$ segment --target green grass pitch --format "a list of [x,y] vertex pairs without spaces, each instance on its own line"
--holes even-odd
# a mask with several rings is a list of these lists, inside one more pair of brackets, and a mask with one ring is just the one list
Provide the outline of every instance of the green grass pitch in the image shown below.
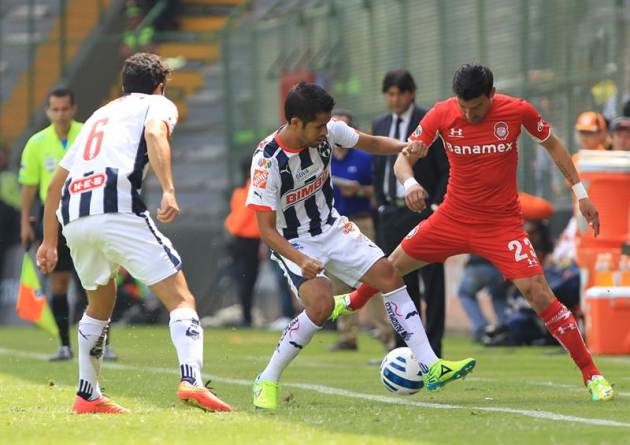
[[233,405],[236,412],[225,414],[206,413],[179,403],[175,394],[178,379],[176,355],[166,326],[113,328],[113,344],[120,355],[120,362],[103,367],[101,384],[107,394],[133,412],[127,416],[81,415],[70,414],[77,378],[77,361],[49,364],[44,358],[56,349],[56,340],[33,328],[0,328],[0,443],[5,444],[288,444],[603,444],[630,444],[630,357],[598,357],[597,362],[610,381],[615,383],[618,398],[608,403],[591,402],[572,363],[559,348],[507,348],[485,349],[458,335],[447,336],[444,350],[447,358],[476,357],[479,363],[471,376],[431,395],[425,391],[410,397],[400,397],[386,391],[379,380],[378,367],[367,364],[370,359],[380,359],[385,355],[378,343],[365,335],[360,338],[360,352],[329,353],[327,349],[335,340],[334,332],[319,333],[283,376],[281,407],[275,413],[257,413],[252,409],[250,383],[266,363],[278,338],[278,333],[252,330],[205,330],[205,371],[220,397]]

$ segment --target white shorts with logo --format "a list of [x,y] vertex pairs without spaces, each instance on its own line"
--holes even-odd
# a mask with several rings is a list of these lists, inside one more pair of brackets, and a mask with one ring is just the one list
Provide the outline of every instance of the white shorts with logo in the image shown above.
[[[383,251],[364,235],[360,231],[357,226],[345,217],[339,217],[332,225],[327,227],[320,235],[312,236],[308,235],[290,240],[292,246],[308,256],[321,262],[325,268],[325,272],[330,273],[351,287],[357,287],[361,279],[378,260],[384,257]],[[299,266],[276,252],[272,252],[271,258],[278,263],[295,295],[299,296],[298,290],[302,283],[306,281]],[[319,276],[326,276],[323,272]]]
[[113,213],[86,216],[75,220],[66,225],[63,230],[78,275],[84,288],[88,290],[93,290],[108,283],[120,266],[124,267],[132,276],[148,286],[155,284],[178,272],[181,267],[181,260],[168,238],[161,234],[147,212],[141,214]]

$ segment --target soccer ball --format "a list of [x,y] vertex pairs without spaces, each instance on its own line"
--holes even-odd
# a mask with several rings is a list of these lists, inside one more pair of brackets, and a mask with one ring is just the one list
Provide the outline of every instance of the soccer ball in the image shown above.
[[386,389],[397,394],[404,395],[411,395],[416,393],[422,389],[424,385],[422,374],[419,364],[409,347],[400,347],[391,351],[386,355],[381,364],[380,371],[381,379]]

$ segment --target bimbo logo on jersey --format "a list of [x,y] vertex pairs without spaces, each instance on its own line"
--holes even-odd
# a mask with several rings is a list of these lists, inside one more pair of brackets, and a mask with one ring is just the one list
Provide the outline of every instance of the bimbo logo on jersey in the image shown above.
[[69,186],[69,191],[74,194],[78,193],[82,193],[93,189],[98,188],[104,185],[106,180],[105,175],[101,173],[97,173],[83,178],[77,179],[71,182]]
[[320,190],[323,186],[325,182],[328,178],[328,172],[329,171],[325,170],[322,175],[317,178],[316,180],[297,189],[289,191],[283,198],[284,204],[286,206],[291,206],[307,198]]

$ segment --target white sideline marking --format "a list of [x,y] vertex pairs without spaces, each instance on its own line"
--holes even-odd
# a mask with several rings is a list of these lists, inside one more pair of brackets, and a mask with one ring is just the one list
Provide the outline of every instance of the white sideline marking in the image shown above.
[[[464,409],[522,415],[537,419],[550,420],[591,425],[630,428],[630,423],[602,419],[578,417],[545,411],[526,410],[501,407],[483,406],[479,407],[415,401],[396,397],[360,393],[322,385],[301,383],[283,383],[283,387],[291,387],[314,391],[323,394],[360,399],[395,405],[409,406],[432,409]],[[106,362],[102,366],[112,369],[142,371],[146,371],[163,374],[180,375],[176,369],[166,368],[158,368],[128,365]],[[44,361],[48,361],[48,356],[44,354],[0,348],[0,354],[27,358]],[[226,378],[207,374],[203,376],[217,382],[244,386],[251,386],[252,380]]]

